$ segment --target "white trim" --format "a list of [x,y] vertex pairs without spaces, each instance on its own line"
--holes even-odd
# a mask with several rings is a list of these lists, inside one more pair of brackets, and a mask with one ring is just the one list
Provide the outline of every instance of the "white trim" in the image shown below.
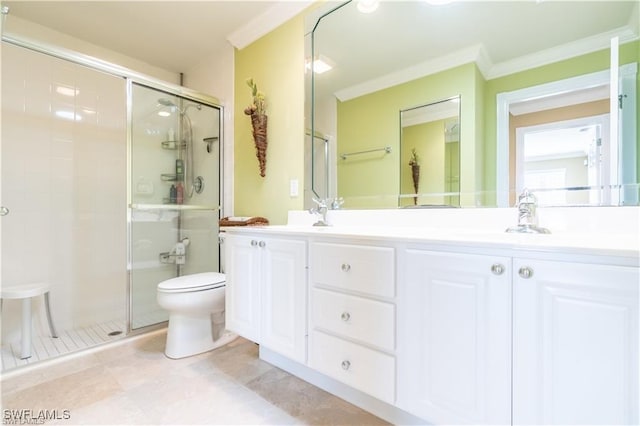
[[242,49],[300,13],[314,2],[311,0],[298,0],[294,1],[282,1],[277,3],[258,16],[253,19],[227,36],[227,39],[235,48]]
[[[609,78],[610,90],[610,114],[609,141],[619,141],[619,118],[620,114],[618,104],[618,98],[620,93],[619,88],[620,69],[619,62],[619,37],[613,37],[610,42],[610,74]],[[618,153],[619,149],[619,143],[611,143],[609,149],[611,158],[615,159],[617,167],[619,157]],[[620,180],[618,178],[618,167],[610,168],[611,175],[608,181],[616,185]],[[620,204],[619,191],[615,191],[612,195],[609,191],[610,200],[605,200],[605,202],[610,201],[616,205]]]
[[630,27],[622,27],[620,28],[562,45],[523,56],[491,66],[488,72],[483,73],[487,80],[493,79],[538,67],[609,48],[612,37],[619,37],[622,44],[634,41],[640,37]]
[[478,44],[432,60],[425,61],[401,70],[369,80],[359,84],[336,91],[335,96],[341,101],[345,101],[413,80],[462,65],[474,62],[486,64],[488,57],[484,51],[484,47]]
[[336,91],[335,96],[341,101],[345,101],[443,71],[462,65],[475,62],[486,81],[523,71],[609,48],[610,39],[614,36],[619,36],[621,44],[627,43],[640,39],[639,35],[629,26],[627,26],[562,45],[500,63],[494,64],[482,44],[479,44],[453,52],[447,55],[436,58],[351,86]]

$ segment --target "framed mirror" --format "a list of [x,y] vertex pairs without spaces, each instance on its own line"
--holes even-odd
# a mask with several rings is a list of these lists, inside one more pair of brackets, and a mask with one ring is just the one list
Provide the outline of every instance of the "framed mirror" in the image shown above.
[[[477,1],[456,1],[438,5],[425,1],[380,1],[374,11],[364,13],[358,7],[360,1],[330,2],[307,17],[308,109],[308,128],[325,136],[328,141],[327,187],[329,196],[345,197],[344,208],[397,208],[413,202],[412,194],[399,194],[408,166],[401,147],[399,111],[460,95],[459,202],[460,207],[508,206],[510,194],[517,190],[508,178],[512,151],[505,150],[501,137],[499,95],[547,84],[555,85],[556,91],[549,96],[559,96],[569,92],[562,84],[569,79],[598,72],[609,73],[612,36],[619,38],[619,66],[631,66],[640,60],[639,2],[630,1]],[[640,164],[636,136],[618,151],[618,161]],[[627,116],[625,127],[637,130],[637,115],[626,110],[620,113]],[[355,159],[342,160],[340,153],[360,152],[382,149]],[[623,183],[638,192],[637,174]],[[637,86],[629,92],[637,99]],[[632,104],[626,91],[622,96]],[[565,18],[580,15],[580,19]],[[423,204],[433,204],[425,198]]]
[[459,207],[460,199],[460,96],[455,97],[400,111],[400,186],[399,207],[405,208],[436,207]]

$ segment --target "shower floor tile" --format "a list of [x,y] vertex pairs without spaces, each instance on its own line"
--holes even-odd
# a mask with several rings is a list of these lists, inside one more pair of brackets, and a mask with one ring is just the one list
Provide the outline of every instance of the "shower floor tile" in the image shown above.
[[[74,330],[58,331],[59,337],[55,338],[48,336],[34,336],[32,343],[32,356],[24,360],[20,358],[21,350],[21,341],[15,341],[1,346],[1,351],[2,372],[31,364],[92,347],[125,337],[126,325],[124,321],[112,321]],[[121,334],[108,335],[119,331]]]

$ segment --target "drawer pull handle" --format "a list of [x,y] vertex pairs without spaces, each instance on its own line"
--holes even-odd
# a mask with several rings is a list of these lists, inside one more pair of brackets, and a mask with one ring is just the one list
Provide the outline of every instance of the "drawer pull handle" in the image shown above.
[[343,312],[341,315],[341,319],[346,322],[350,320],[350,314],[347,312]]
[[266,246],[266,242],[264,241],[260,241],[258,245],[260,246],[258,247],[264,248]]
[[251,240],[251,246],[255,247],[256,246],[258,245],[258,242],[255,240]]
[[349,264],[343,263],[341,266],[341,270],[344,272],[348,272],[350,271],[351,267]]
[[495,264],[491,266],[491,272],[495,275],[501,275],[504,273],[505,267],[501,264]]
[[341,365],[343,370],[349,370],[351,363],[350,365],[350,361],[346,360],[344,360]]
[[533,275],[533,271],[531,268],[527,267],[521,267],[519,270],[519,274],[521,278],[527,279],[531,278]]

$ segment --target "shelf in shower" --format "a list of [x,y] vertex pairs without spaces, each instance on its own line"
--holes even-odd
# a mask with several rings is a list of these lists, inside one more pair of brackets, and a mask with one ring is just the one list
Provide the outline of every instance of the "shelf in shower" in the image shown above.
[[171,150],[176,150],[180,148],[183,148],[187,145],[184,143],[180,143],[179,141],[175,141],[171,140],[173,141],[162,141],[161,144],[162,149]]
[[130,208],[136,210],[186,210],[215,211],[219,210],[219,206],[206,205],[168,204],[144,204],[134,203],[129,205]]
[[167,182],[172,182],[180,180],[182,180],[182,175],[163,173],[165,174],[161,174],[161,180]]

